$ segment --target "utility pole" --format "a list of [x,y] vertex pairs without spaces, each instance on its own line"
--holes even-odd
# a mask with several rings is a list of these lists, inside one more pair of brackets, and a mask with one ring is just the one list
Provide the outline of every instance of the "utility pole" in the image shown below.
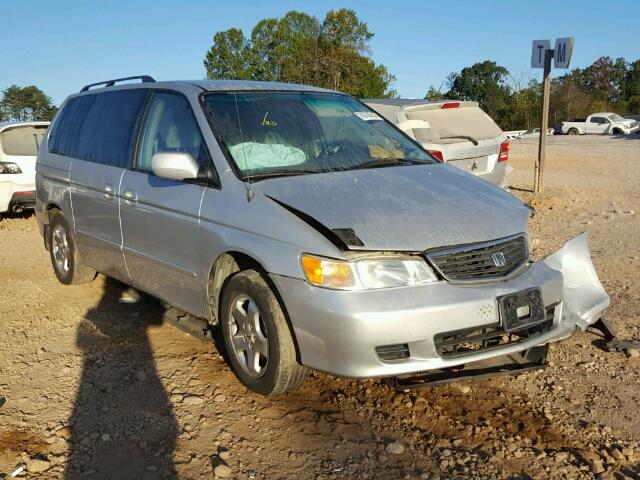
[[542,192],[544,184],[544,173],[546,146],[546,141],[548,124],[550,93],[550,84],[551,62],[554,57],[554,49],[549,49],[545,51],[543,82],[543,100],[542,119],[539,139],[538,158],[535,168],[534,189],[534,193],[538,194]]

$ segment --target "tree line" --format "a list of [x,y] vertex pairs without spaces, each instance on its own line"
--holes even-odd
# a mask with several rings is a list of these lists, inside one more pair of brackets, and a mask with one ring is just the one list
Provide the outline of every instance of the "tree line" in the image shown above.
[[[504,67],[489,60],[464,68],[459,72],[452,72],[443,83],[447,90],[430,86],[424,98],[432,100],[447,99],[477,101],[484,110],[504,129],[510,130],[535,128],[541,124],[542,83],[527,73],[513,75]],[[628,61],[623,58],[613,59],[607,56],[599,58],[586,68],[577,68],[564,75],[552,79],[551,84],[550,109],[549,125],[555,125],[562,121],[586,117],[592,113],[601,111],[617,113],[621,115],[640,114],[640,60]]]
[[52,99],[36,86],[20,87],[16,85],[12,85],[2,91],[0,102],[0,121],[47,121],[51,120],[57,109],[53,103]]
[[[204,64],[207,77],[214,79],[244,79],[307,84],[344,91],[356,97],[397,97],[393,86],[395,79],[386,66],[373,61],[369,44],[374,34],[352,9],[329,10],[322,19],[299,11],[290,11],[280,18],[265,18],[255,25],[248,36],[238,27],[215,33],[212,45],[205,55]],[[429,87],[424,98],[432,100],[448,99],[476,101],[505,130],[534,128],[541,124],[542,84],[531,72],[515,74],[491,60],[485,60],[448,75],[439,88]],[[600,57],[586,68],[578,68],[551,80],[550,124],[585,116],[597,111],[610,111],[622,114],[640,114],[640,60],[631,61],[621,58]],[[50,97],[37,87],[12,85],[3,91],[0,100],[0,120],[50,120],[57,110]],[[415,68],[424,68],[417,62]]]
[[323,20],[299,11],[290,11],[281,18],[266,18],[255,24],[248,38],[239,27],[217,32],[213,38],[213,45],[206,54],[204,64],[208,78],[215,79],[241,79],[275,81],[307,84],[344,91],[357,97],[388,97],[397,95],[392,86],[395,79],[384,65],[375,63],[370,56],[369,42],[375,36],[352,9],[329,10]]

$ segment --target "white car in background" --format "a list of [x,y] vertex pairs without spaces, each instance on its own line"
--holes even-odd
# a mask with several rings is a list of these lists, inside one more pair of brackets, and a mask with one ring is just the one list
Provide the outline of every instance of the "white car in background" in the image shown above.
[[508,163],[509,143],[505,134],[489,115],[480,109],[477,102],[444,100],[436,101],[405,99],[366,99],[362,101],[419,143],[436,158],[441,161],[453,165],[503,188],[508,188],[508,176],[513,169]]
[[572,121],[566,121],[561,123],[561,130],[563,134],[572,135],[595,134],[614,135],[629,134],[634,133],[640,129],[638,122],[632,119],[624,118],[615,113],[607,112],[593,113],[585,120],[581,119]]
[[35,205],[35,164],[39,146],[50,122],[2,122],[0,126],[0,214],[9,211],[19,213],[26,209],[33,209]]

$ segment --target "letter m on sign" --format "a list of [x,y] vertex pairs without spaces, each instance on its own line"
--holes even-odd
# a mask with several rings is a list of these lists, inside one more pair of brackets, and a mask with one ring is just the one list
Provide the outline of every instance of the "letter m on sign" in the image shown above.
[[557,39],[555,43],[554,54],[554,66],[557,68],[562,68],[566,69],[569,68],[570,60],[572,55],[574,42],[574,38],[572,36],[567,38],[561,38]]

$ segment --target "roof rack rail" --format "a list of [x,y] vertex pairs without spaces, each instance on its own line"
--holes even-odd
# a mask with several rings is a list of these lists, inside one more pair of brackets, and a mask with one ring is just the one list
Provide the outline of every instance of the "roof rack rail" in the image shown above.
[[81,92],[88,91],[90,88],[102,85],[105,87],[109,87],[114,86],[116,82],[120,82],[129,80],[133,80],[140,79],[142,83],[155,82],[155,79],[148,75],[141,75],[139,76],[133,76],[121,78],[114,79],[95,83],[84,86],[80,91]]

